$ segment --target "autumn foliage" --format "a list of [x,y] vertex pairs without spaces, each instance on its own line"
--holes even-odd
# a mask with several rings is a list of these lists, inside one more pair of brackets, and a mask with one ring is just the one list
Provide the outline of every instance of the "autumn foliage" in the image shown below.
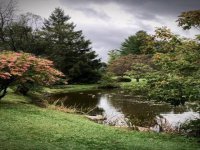
[[57,70],[53,68],[53,62],[49,60],[42,58],[38,58],[35,56],[31,54],[27,53],[21,53],[6,51],[4,51],[0,53],[0,92],[5,91],[9,85],[10,84],[14,82],[19,83],[24,83],[28,81],[42,85],[49,85],[57,81],[63,74]]
[[139,64],[149,64],[150,66],[151,59],[152,58],[147,55],[136,55],[128,54],[130,55],[121,56],[112,61],[108,66],[108,71],[113,73],[118,76],[124,76],[125,74],[133,69],[133,67]]

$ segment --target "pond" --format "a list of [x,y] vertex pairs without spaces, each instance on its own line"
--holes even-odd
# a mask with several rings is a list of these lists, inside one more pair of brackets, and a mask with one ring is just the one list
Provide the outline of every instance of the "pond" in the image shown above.
[[65,106],[70,107],[76,108],[90,115],[97,115],[102,114],[106,119],[102,122],[109,125],[122,126],[130,126],[130,124],[143,127],[152,127],[162,121],[161,118],[165,118],[172,126],[176,126],[176,125],[189,119],[199,118],[199,114],[195,108],[197,108],[197,104],[193,103],[188,103],[184,106],[175,107],[166,103],[161,103],[153,101],[145,101],[144,98],[135,96],[131,93],[123,91],[117,90],[92,90],[94,91],[74,92],[62,94],[56,94],[49,97],[49,101],[52,102],[58,100],[60,100]]

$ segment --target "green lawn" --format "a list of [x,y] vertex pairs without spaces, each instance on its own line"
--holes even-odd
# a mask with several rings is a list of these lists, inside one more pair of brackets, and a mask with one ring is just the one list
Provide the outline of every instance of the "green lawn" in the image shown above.
[[16,95],[10,90],[9,93],[0,103],[0,149],[4,150],[5,149],[11,150],[13,149],[17,150],[28,149],[46,149],[50,150],[65,149],[76,149],[80,150],[99,149],[108,149],[112,150],[119,149],[142,150],[195,150],[200,149],[196,140],[197,139],[190,139],[183,137],[164,134],[147,133],[143,133],[134,131],[128,131],[124,129],[117,129],[113,127],[106,126],[94,123],[79,115],[66,113],[44,108],[40,108],[29,103],[30,99],[26,97],[22,96]]
[[68,85],[58,86],[54,86],[54,88],[44,87],[42,87],[42,92],[53,93],[51,94],[56,93],[61,93],[74,92],[79,91],[92,90],[97,89],[97,84],[89,84],[87,85]]

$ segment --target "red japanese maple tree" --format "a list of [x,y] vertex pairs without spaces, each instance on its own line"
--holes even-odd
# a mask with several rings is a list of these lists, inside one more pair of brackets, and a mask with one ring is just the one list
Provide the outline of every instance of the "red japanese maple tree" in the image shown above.
[[17,52],[4,51],[0,53],[0,99],[6,95],[7,90],[8,86],[12,83],[16,83],[19,84],[24,83],[28,81],[39,84],[40,85],[48,85],[52,84],[57,81],[60,77],[64,76],[61,72],[53,68],[53,62],[49,60],[43,58],[39,58],[29,53]]

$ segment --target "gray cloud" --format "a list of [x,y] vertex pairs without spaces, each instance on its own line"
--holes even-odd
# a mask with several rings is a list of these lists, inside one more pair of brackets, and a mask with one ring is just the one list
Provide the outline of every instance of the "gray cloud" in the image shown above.
[[[98,26],[94,27],[92,26],[90,26],[86,28],[85,27],[84,34],[87,35],[86,37],[92,40],[93,44],[93,48],[99,55],[102,59],[103,61],[107,61],[107,55],[108,51],[113,49],[117,49],[120,47],[120,43],[128,36],[137,31],[135,28],[135,31],[133,28],[131,33],[131,29],[126,28],[119,30],[121,29],[116,28],[102,27]],[[96,30],[97,29],[99,30]]]
[[140,10],[147,11],[150,13],[153,12],[153,13],[166,14],[174,14],[179,13],[183,11],[186,11],[194,9],[199,9],[200,7],[200,1],[198,0],[83,0],[60,0],[61,3],[72,6],[86,6],[90,4],[103,4],[114,3],[118,4],[124,8],[130,11],[134,9],[132,8],[143,8]]
[[104,20],[108,20],[111,19],[106,13],[102,12],[98,12],[95,10],[91,8],[87,8],[82,7],[78,8],[75,10],[80,11],[89,17],[96,17]]
[[[89,4],[95,4],[100,5],[112,3],[117,4],[123,9],[127,11],[127,12],[136,16],[140,19],[145,19],[150,20],[148,19],[155,20],[159,19],[155,16],[157,15],[161,15],[174,17],[174,18],[178,16],[181,12],[186,11],[200,9],[200,1],[198,0],[83,0],[60,0],[61,3],[67,6],[73,7],[77,9],[79,9],[84,12],[88,11],[87,15],[88,14],[91,14],[93,11],[93,14],[99,16],[98,12],[97,14],[94,9],[88,9]],[[102,17],[103,17],[103,15],[99,15]]]
[[128,27],[122,28],[105,26],[98,25],[100,26],[96,26],[78,27],[80,28],[84,28],[83,33],[88,36],[86,36],[87,38],[92,40],[93,44],[93,48],[99,55],[102,59],[103,61],[107,61],[108,57],[107,54],[109,50],[118,49],[119,49],[122,42],[129,36],[136,33],[136,32],[140,30],[151,31],[151,28],[147,25],[145,25],[141,23],[139,23],[137,28],[135,27]]
[[200,1],[198,0],[125,0],[124,2],[120,0],[116,0],[117,3],[121,5],[123,9],[127,11],[127,13],[136,12],[140,15],[141,19],[155,19],[156,21],[156,16],[160,16],[171,17],[176,19],[180,14],[182,12],[187,11],[200,9]]
[[[178,34],[191,37],[198,33],[198,31],[192,30],[188,31],[184,31],[177,26],[176,20],[178,15],[182,12],[191,10],[200,9],[200,0],[56,0],[52,1],[40,0],[15,0],[17,1],[21,1],[21,4],[25,10],[29,10],[34,13],[46,17],[49,15],[53,8],[60,7],[64,9],[66,13],[71,16],[71,20],[77,25],[77,30],[82,30],[85,36],[92,41],[92,45],[99,55],[105,62],[107,59],[107,55],[108,51],[112,49],[119,48],[121,43],[126,38],[131,35],[140,30],[144,30],[150,33],[154,31],[155,27],[166,26],[170,27],[172,31]],[[7,1],[5,0],[0,0],[1,1]]]
[[[92,4],[99,5],[99,6],[109,4],[116,4],[123,10],[128,14],[134,16],[132,17],[136,18],[130,21],[130,27],[120,29],[113,27],[102,28],[101,26],[95,27],[82,26],[85,34],[91,39],[93,43],[93,47],[97,49],[104,48],[104,50],[97,50],[100,56],[104,56],[110,49],[118,48],[123,40],[128,36],[135,33],[139,30],[145,30],[152,33],[157,24],[156,23],[160,23],[161,25],[165,26],[167,21],[175,25],[173,28],[178,28],[175,23],[174,23],[180,13],[184,11],[194,10],[200,8],[200,1],[196,0],[83,0],[59,0],[62,4],[67,6],[72,7],[90,17],[97,17],[101,19],[106,21],[110,19],[109,15],[102,11],[101,13],[97,12],[94,8],[91,7]],[[155,22],[155,27],[152,24],[144,23],[144,21],[148,21]],[[138,27],[138,28],[131,27],[132,24]],[[176,31],[180,33],[182,30],[176,29]],[[186,34],[191,35],[187,31]],[[104,57],[103,60],[107,60]],[[112,12],[112,9],[109,10]]]

